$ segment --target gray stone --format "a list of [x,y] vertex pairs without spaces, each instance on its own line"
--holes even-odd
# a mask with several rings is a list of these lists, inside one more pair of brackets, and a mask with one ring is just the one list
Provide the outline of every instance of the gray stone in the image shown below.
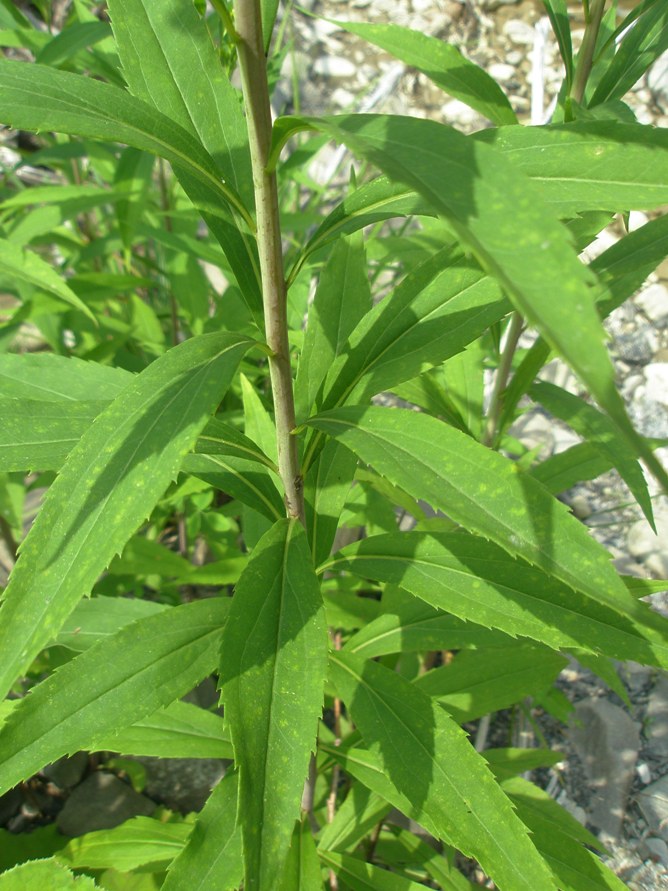
[[637,430],[644,436],[662,439],[668,437],[668,407],[650,399],[642,391],[645,388],[641,388],[636,392],[634,400],[629,407],[629,414]]
[[592,794],[589,810],[589,821],[609,838],[620,838],[625,807],[633,777],[640,744],[638,729],[626,712],[609,701],[600,699],[580,701],[575,709],[574,719],[570,727],[571,738],[587,774]]
[[42,771],[43,775],[61,789],[67,789],[76,786],[81,780],[85,772],[89,762],[89,755],[83,751],[70,756],[66,756],[47,766]]
[[157,806],[145,796],[138,793],[128,784],[122,781],[113,774],[105,772],[97,772],[92,774],[72,792],[56,820],[57,826],[63,834],[74,837],[96,830],[112,828],[135,816],[150,816]]
[[649,853],[650,857],[668,867],[668,845],[664,840],[659,838],[650,837],[645,840],[645,846]]
[[668,774],[648,786],[637,795],[636,800],[651,830],[660,835],[664,840],[668,840]]
[[162,803],[171,809],[186,813],[201,810],[215,785],[221,780],[225,772],[226,762],[221,759],[197,759],[136,757],[134,759],[146,768],[146,781],[145,792],[153,799]]
[[645,733],[647,737],[650,751],[654,755],[662,757],[668,757],[668,675],[662,673],[658,678],[650,694],[647,708]]
[[618,670],[621,679],[627,687],[631,695],[636,695],[645,689],[650,684],[652,669],[633,661],[629,661],[619,665]]
[[635,298],[635,302],[650,321],[663,327],[668,323],[668,289],[663,285],[659,283],[650,284]]
[[645,328],[641,328],[634,332],[626,334],[621,334],[616,337],[614,342],[615,350],[620,358],[629,363],[639,365],[647,365],[651,360],[655,351],[655,344],[652,343],[651,331]]

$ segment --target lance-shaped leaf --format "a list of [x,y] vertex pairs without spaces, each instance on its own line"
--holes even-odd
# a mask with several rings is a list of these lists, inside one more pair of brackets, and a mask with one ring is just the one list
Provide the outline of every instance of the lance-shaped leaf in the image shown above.
[[200,142],[177,123],[141,100],[114,86],[89,78],[39,65],[3,59],[0,64],[0,119],[16,128],[31,130],[51,130],[90,138],[122,142],[164,158],[184,170],[202,185],[211,197],[206,203],[211,211],[220,213],[212,196],[234,208],[252,225],[248,212],[234,189],[222,181],[215,164]]
[[34,891],[40,889],[48,888],[52,891],[95,891],[98,887],[92,878],[85,876],[76,876],[54,858],[29,861],[16,866],[0,875],[0,891]]
[[282,877],[278,886],[279,891],[322,891],[323,887],[320,863],[314,840],[312,830],[306,817],[296,824]]
[[544,0],[545,8],[558,44],[561,57],[565,67],[567,90],[569,94],[573,75],[573,52],[570,25],[566,0]]
[[48,763],[81,749],[94,750],[102,748],[98,741],[107,740],[117,732],[185,695],[215,667],[222,626],[228,613],[229,603],[224,599],[211,598],[173,608],[127,625],[111,638],[100,642],[63,666],[33,690],[14,707],[0,730],[0,789],[6,791]]
[[284,515],[284,504],[271,472],[264,466],[255,462],[233,456],[191,454],[185,457],[182,469],[188,472],[257,511],[271,521],[279,519]]
[[427,672],[416,680],[415,685],[425,693],[435,698],[458,723],[462,724],[492,712],[507,708],[528,696],[541,694],[547,690],[568,662],[564,657],[546,648],[530,644],[516,643],[513,647],[501,649],[489,648],[474,651],[470,650],[457,654],[451,663]]
[[362,239],[359,235],[351,238],[340,238],[331,253],[327,263],[320,274],[318,285],[313,301],[309,306],[307,325],[295,383],[295,398],[297,419],[303,419],[309,415],[319,389],[333,362],[343,351],[349,336],[358,323],[371,308],[371,294],[367,271],[367,260]]
[[342,445],[332,440],[324,444],[322,451],[311,465],[304,481],[305,512],[306,528],[310,540],[315,564],[318,564],[330,554],[339,525],[339,520],[354,478],[357,465],[357,461],[353,453]]
[[244,844],[246,889],[260,891],[272,890],[287,855],[294,822],[298,818],[302,792],[322,706],[326,660],[326,628],[322,600],[304,529],[297,521],[280,520],[263,537],[252,552],[251,559],[238,584],[222,644],[220,672],[223,699],[239,772],[239,812]]
[[420,882],[414,881],[354,856],[331,851],[318,849],[318,854],[323,864],[328,867],[353,891],[424,891],[427,886]]
[[0,608],[0,646],[4,655],[0,672],[0,690],[4,696],[19,673],[24,671],[41,648],[55,635],[80,598],[89,593],[99,575],[145,519],[179,469],[183,456],[190,448],[224,394],[244,352],[253,344],[249,339],[228,334],[211,334],[192,339],[174,348],[138,375],[95,421],[69,455],[65,466],[49,491],[33,527],[24,542]]
[[51,294],[70,306],[81,311],[95,322],[95,317],[91,311],[72,290],[58,273],[45,261],[32,251],[24,249],[3,238],[0,238],[0,273],[8,276],[12,280],[26,283]]
[[0,397],[0,412],[3,418],[3,423],[0,429],[0,470],[5,471],[36,471],[59,470],[69,453],[102,410],[107,407],[108,402],[65,402],[6,399]]
[[165,0],[157,4],[148,0],[110,0],[108,7],[125,79],[132,94],[151,105],[198,137],[227,181],[231,183],[247,205],[252,205],[252,181],[247,132],[238,94],[224,73],[219,56],[213,45],[205,22],[191,3],[184,4],[176,0]]
[[114,828],[87,833],[71,841],[56,855],[56,859],[73,869],[115,869],[124,872],[144,866],[149,866],[156,871],[162,870],[182,851],[193,828],[192,824],[183,822],[166,823],[147,817],[138,816]]
[[134,375],[123,369],[86,361],[73,357],[69,358],[49,353],[34,353],[18,354],[5,353],[0,355],[0,391],[4,397],[20,400],[67,402],[87,400],[112,400],[134,379]]
[[429,203],[412,189],[400,183],[396,183],[384,176],[379,176],[370,182],[362,184],[330,212],[304,246],[287,278],[288,284],[292,282],[308,257],[314,252],[335,240],[341,235],[352,233],[377,222],[392,218],[413,215],[435,216],[435,212]]
[[327,851],[342,850],[354,850],[364,837],[376,827],[389,813],[391,806],[379,796],[369,790],[360,783],[353,783],[342,803],[338,806],[333,820],[322,827],[317,846]]
[[619,436],[614,426],[606,416],[577,396],[548,382],[538,380],[529,390],[531,397],[544,406],[550,413],[564,421],[613,465],[627,484],[651,526],[655,529],[651,501],[644,475],[633,451],[625,440]]
[[536,845],[550,865],[559,882],[559,887],[571,891],[624,891],[628,886],[619,878],[593,853],[585,848],[584,844],[600,849],[601,843],[578,824],[574,817],[562,808],[541,789],[518,776],[503,782],[502,787],[510,797],[521,818],[530,829]]
[[668,492],[668,474],[629,422],[623,402],[615,387],[613,366],[604,345],[604,332],[594,304],[594,275],[578,260],[568,232],[551,214],[535,185],[507,158],[479,140],[473,140],[444,125],[433,121],[382,115],[343,115],[331,118],[287,119],[276,127],[276,146],[296,129],[315,128],[329,133],[393,178],[416,188],[448,221],[463,245],[473,252],[481,264],[501,284],[516,307],[569,364]]
[[466,58],[457,47],[438,38],[394,24],[374,24],[337,21],[338,27],[357,35],[386,51],[399,60],[419,70],[445,92],[465,103],[498,126],[517,124],[517,118],[505,93],[490,75]]
[[[615,582],[623,587],[623,594],[608,594],[603,583],[588,594],[577,593],[553,578],[504,553],[499,547],[478,537],[458,533],[403,533],[375,536],[347,547],[323,566],[328,569],[346,569],[362,577],[399,585],[432,606],[447,611],[462,619],[515,636],[529,637],[556,649],[574,647],[663,667],[668,665],[668,643],[665,621],[631,595],[619,579]],[[595,573],[594,565],[588,561],[583,572]],[[579,592],[587,584],[583,579]]]
[[478,132],[473,139],[492,145],[532,180],[548,207],[559,217],[573,216],[584,211],[607,209],[614,211],[658,208],[668,203],[668,132],[652,126],[612,121],[580,122],[534,127],[508,127]]
[[416,412],[378,407],[347,406],[318,416],[306,422],[339,440],[379,473],[414,497],[425,500],[465,528],[498,544],[511,554],[520,556],[575,589],[612,603],[629,604],[630,597],[611,565],[609,555],[568,511],[531,478],[520,473],[512,462],[437,419]]
[[[429,606],[421,600],[411,598],[408,602],[403,603],[365,625],[346,644],[346,650],[369,659],[392,653],[398,653],[441,650],[458,650],[482,647],[500,647],[513,645],[514,639],[498,630],[490,630],[474,623],[461,620],[455,616]],[[347,559],[348,549],[343,549],[335,558],[331,565],[336,566],[340,559]]]
[[54,640],[55,644],[78,652],[82,652],[101,640],[113,635],[124,626],[135,620],[167,609],[166,605],[136,598],[114,597],[103,596],[80,601],[62,625],[58,635]]
[[580,482],[593,479],[611,469],[613,462],[608,458],[603,456],[599,450],[589,443],[584,442],[576,444],[563,452],[552,455],[544,461],[530,469],[530,474],[555,496]]
[[243,872],[241,833],[236,821],[238,775],[230,771],[215,788],[198,817],[185,847],[172,864],[162,887],[163,891],[181,891],[185,887],[195,891],[236,891],[242,882]]
[[187,702],[175,701],[166,707],[120,731],[116,729],[109,731],[108,735],[96,738],[96,748],[102,751],[116,751],[124,755],[143,756],[162,758],[200,758],[233,759],[233,749],[222,717]]
[[386,775],[388,785],[395,788],[399,795],[411,802],[410,814],[431,832],[453,844],[467,856],[475,857],[501,889],[555,889],[551,873],[531,843],[526,828],[516,816],[509,802],[493,779],[487,765],[470,744],[466,735],[450,717],[415,686],[380,664],[342,653],[330,653],[331,679],[339,695],[343,698],[373,757],[378,758]]

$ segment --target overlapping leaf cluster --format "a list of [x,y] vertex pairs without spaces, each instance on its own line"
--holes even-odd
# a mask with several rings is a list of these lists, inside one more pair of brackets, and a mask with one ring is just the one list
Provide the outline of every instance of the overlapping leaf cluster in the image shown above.
[[[591,87],[576,96],[584,62],[572,50],[565,0],[545,0],[564,60],[565,78],[554,124],[521,126],[500,86],[450,45],[394,25],[340,24],[411,65],[490,120],[492,127],[469,136],[438,122],[383,114],[276,120],[272,160],[283,189],[289,298],[306,523],[285,518],[272,407],[268,404],[251,162],[240,99],[221,63],[222,47],[235,44],[234,20],[221,0],[208,16],[187,0],[108,0],[111,27],[76,0],[66,27],[52,38],[3,0],[0,15],[3,46],[28,48],[36,61],[0,60],[0,120],[16,129],[47,134],[32,162],[76,177],[24,188],[24,163],[9,177],[0,202],[0,279],[13,298],[0,333],[0,502],[7,541],[21,540],[24,485],[49,485],[35,521],[21,545],[0,609],[1,694],[30,692],[7,701],[0,737],[0,794],[68,752],[112,750],[128,755],[229,758],[233,763],[194,823],[143,818],[71,841],[52,859],[0,874],[0,888],[94,886],[64,869],[84,870],[104,887],[108,871],[150,874],[153,888],[307,891],[326,886],[355,889],[470,888],[451,854],[473,858],[504,891],[623,887],[590,850],[601,844],[519,773],[555,761],[550,752],[475,751],[464,725],[531,696],[549,708],[549,690],[571,652],[611,679],[610,658],[668,668],[667,624],[638,598],[662,587],[619,577],[606,552],[554,496],[615,466],[651,525],[652,503],[640,460],[668,491],[668,478],[650,443],[632,428],[616,386],[601,319],[631,296],[668,253],[668,218],[658,215],[586,265],[577,255],[616,214],[668,205],[668,139],[664,131],[637,123],[621,98],[668,44],[666,5],[646,0],[621,24],[610,9],[599,24]],[[370,174],[324,209],[315,193],[304,205],[302,161],[315,155],[323,140],[289,141],[313,130],[348,147]],[[518,461],[509,428],[527,395],[571,426],[583,441],[554,459]],[[205,539],[212,561],[199,566],[160,543],[173,521],[188,540]],[[212,672],[217,675],[225,718],[179,700]],[[584,399],[536,378],[554,355],[566,360],[581,382]],[[394,807],[441,841],[441,853],[386,818]],[[262,0],[264,44],[269,49],[278,2]],[[371,398],[389,390],[421,410],[372,405]],[[49,350],[31,354],[19,345],[29,323]],[[201,262],[223,270],[222,294],[213,295]],[[488,409],[483,396],[488,367],[502,384]],[[36,683],[46,652],[55,649],[62,665]],[[214,586],[215,595],[182,601],[183,586]],[[513,352],[523,325],[538,334],[531,349]],[[366,537],[340,548],[342,529],[363,525]],[[414,530],[399,531],[397,511],[416,518]],[[408,219],[402,231],[383,229],[386,219]]]

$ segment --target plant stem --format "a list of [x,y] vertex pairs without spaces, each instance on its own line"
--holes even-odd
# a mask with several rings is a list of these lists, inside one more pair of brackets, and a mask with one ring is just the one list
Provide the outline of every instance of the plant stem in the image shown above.
[[490,400],[482,443],[487,446],[492,447],[496,439],[499,420],[502,408],[502,396],[507,384],[512,366],[512,360],[523,328],[524,320],[520,313],[514,311],[509,325],[505,344],[502,353],[500,363],[495,376],[493,389]]
[[238,53],[248,128],[256,205],[258,250],[260,262],[267,343],[271,351],[269,364],[275,414],[279,472],[284,487],[287,516],[304,520],[304,507],[302,477],[296,438],[291,434],[295,427],[295,416],[287,322],[287,292],[284,273],[276,176],[266,170],[271,144],[272,124],[262,32],[260,0],[235,0],[234,10]]
[[581,47],[577,59],[576,68],[570,94],[571,98],[578,103],[582,102],[587,82],[591,72],[596,45],[603,15],[605,10],[606,0],[591,0],[588,12],[585,31]]

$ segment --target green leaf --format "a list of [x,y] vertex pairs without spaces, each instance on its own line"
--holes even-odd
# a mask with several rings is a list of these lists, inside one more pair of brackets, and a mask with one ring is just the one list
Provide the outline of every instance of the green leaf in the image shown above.
[[283,874],[279,886],[279,891],[322,891],[323,887],[321,875],[321,868],[312,832],[308,820],[304,817],[295,827]]
[[[644,664],[668,665],[668,646],[665,622],[626,591],[624,597],[606,596],[604,584],[585,597],[519,560],[513,559],[492,543],[460,532],[453,533],[400,533],[376,536],[350,545],[323,566],[328,570],[344,569],[360,576],[398,585],[435,607],[449,612],[460,618],[515,636],[526,636],[556,649],[577,647],[623,659],[631,658]],[[584,578],[579,589],[587,586]]]
[[186,456],[182,465],[182,469],[247,505],[271,521],[279,519],[285,514],[284,503],[269,470],[258,463],[233,456],[225,457],[221,455],[202,455],[197,454]]
[[339,694],[345,701],[372,755],[379,758],[390,785],[411,802],[410,811],[404,811],[437,836],[456,846],[467,856],[474,857],[501,888],[524,889],[551,889],[555,887],[549,871],[531,844],[526,829],[517,818],[506,798],[493,780],[486,764],[469,743],[465,733],[442,710],[412,684],[378,663],[339,653],[330,653],[331,678]]
[[[507,646],[514,643],[513,638],[497,630],[490,630],[429,606],[423,601],[413,598],[365,625],[346,644],[345,650],[369,659],[388,654],[443,650],[461,650],[470,648]],[[349,553],[347,547],[334,558],[334,567],[341,558],[346,560]]]
[[[423,867],[431,878],[441,887],[442,891],[475,891],[475,886],[465,878],[446,857],[441,855],[427,842],[406,830],[401,830],[397,827],[392,827],[391,831],[399,841],[402,846]],[[450,860],[454,859],[450,851]]]
[[[414,377],[421,372],[457,353],[508,312],[510,307],[495,282],[484,274],[474,262],[447,248],[438,252],[410,272],[391,295],[376,305],[360,322],[350,336],[346,352],[335,361],[325,381],[318,403],[322,409],[350,401],[360,401]],[[312,446],[305,456],[305,466],[309,467],[314,450]]]
[[0,615],[0,645],[4,655],[0,678],[0,690],[5,694],[19,673],[24,671],[41,648],[55,635],[80,598],[90,591],[97,578],[147,516],[177,472],[184,454],[189,450],[225,392],[241,358],[252,342],[229,334],[211,334],[192,339],[172,349],[137,376],[105,410],[78,442],[49,492],[35,522],[23,545],[4,597]]
[[134,375],[120,368],[116,368],[82,360],[74,357],[67,358],[49,353],[42,352],[20,354],[0,353],[0,389],[3,395],[17,400],[35,400],[59,402],[67,402],[85,400],[113,400],[134,379]]
[[567,92],[570,92],[570,86],[573,76],[573,54],[570,25],[566,0],[544,0],[544,5],[559,47],[561,57],[565,67]]
[[600,843],[582,828],[577,821],[545,793],[529,782],[518,777],[504,782],[502,787],[507,791],[521,818],[530,829],[535,843],[551,867],[559,883],[559,887],[565,891],[622,891],[628,887],[594,854],[583,847],[582,843],[600,847]]
[[326,851],[353,850],[364,837],[383,821],[392,808],[384,799],[367,789],[360,783],[353,783],[344,801],[338,806],[333,820],[322,828],[317,846]]
[[177,701],[119,731],[111,731],[106,738],[97,738],[96,747],[102,751],[116,751],[125,755],[171,758],[200,758],[233,759],[233,751],[223,719],[219,716],[187,702]]
[[[487,749],[482,753],[496,777],[499,781],[511,778],[525,772],[535,770],[542,767],[553,767],[563,759],[563,753],[549,749],[503,748]],[[595,846],[592,835],[591,843]]]
[[0,273],[7,275],[10,279],[22,282],[49,293],[65,303],[81,311],[91,320],[95,321],[95,317],[91,311],[70,288],[56,271],[35,253],[25,249],[5,239],[0,238]]
[[309,420],[308,424],[335,437],[383,476],[416,498],[422,498],[465,528],[498,544],[511,554],[520,556],[574,588],[595,598],[604,598],[612,604],[626,604],[630,599],[610,563],[609,555],[568,512],[566,506],[556,501],[534,480],[518,471],[512,462],[438,420],[417,412],[377,407],[348,406],[328,412]]
[[109,404],[105,402],[65,402],[7,399],[0,397],[0,411],[4,422],[0,430],[0,466],[3,471],[36,471],[59,470],[70,452],[98,415]]
[[35,61],[41,64],[56,67],[69,60],[78,52],[94,45],[111,36],[111,30],[109,24],[103,21],[96,21],[92,22],[80,22],[72,24],[56,35],[44,46],[36,56]]
[[349,450],[335,441],[329,441],[324,446],[323,450],[311,465],[304,481],[306,524],[315,564],[322,562],[330,553],[335,540],[340,518],[355,475],[357,460]]
[[322,600],[304,529],[296,521],[279,520],[254,548],[247,567],[237,585],[222,644],[220,672],[223,699],[239,772],[240,819],[244,841],[246,888],[264,891],[275,887],[275,878],[285,862],[295,819],[299,816],[300,800],[322,706],[326,655],[326,629]]
[[59,757],[82,749],[97,750],[103,748],[98,741],[107,741],[122,729],[152,714],[187,693],[214,668],[222,627],[230,604],[225,599],[208,599],[172,608],[129,624],[112,637],[96,644],[60,668],[17,703],[0,730],[0,789],[5,791]]
[[507,156],[508,160],[531,179],[547,206],[559,217],[572,216],[587,210],[602,210],[621,211],[659,208],[668,202],[668,132],[652,126],[614,121],[582,121],[573,123],[533,127],[509,127],[478,132],[473,139],[493,146]]
[[397,217],[404,217],[412,215],[421,215],[434,216],[434,211],[428,203],[412,189],[402,184],[393,182],[384,176],[380,176],[367,183],[363,183],[344,199],[329,213],[303,248],[288,276],[288,282],[292,283],[308,257],[316,251],[332,242],[337,242],[341,235],[350,234],[374,223]]
[[358,323],[371,308],[371,294],[367,271],[367,260],[362,238],[358,236],[349,238],[342,237],[338,239],[320,276],[314,299],[309,307],[307,325],[295,383],[295,395],[296,411],[298,421],[309,415],[321,384],[335,359],[342,353],[350,335]]
[[529,392],[532,398],[541,404],[554,416],[564,421],[579,435],[597,450],[611,465],[615,467],[637,501],[649,523],[655,531],[651,499],[643,473],[633,451],[625,439],[621,438],[614,426],[607,417],[583,400],[561,388],[544,381],[537,381],[530,387]]
[[98,887],[91,877],[85,876],[75,876],[65,867],[53,859],[47,860],[34,860],[20,865],[0,875],[0,891],[43,891],[47,888],[51,891],[94,891]]
[[55,644],[81,653],[100,640],[114,634],[122,627],[139,618],[163,611],[168,608],[165,604],[156,603],[152,601],[121,597],[97,597],[80,601],[63,624],[58,635],[54,640]]
[[354,891],[421,891],[428,887],[421,883],[406,878],[353,856],[326,850],[318,849],[318,854],[324,865],[328,866],[346,885]]
[[399,60],[423,73],[443,91],[465,103],[498,126],[517,124],[517,118],[506,95],[490,75],[466,58],[457,47],[438,38],[394,24],[373,24],[336,21],[337,26],[364,39],[386,51]]
[[241,885],[243,874],[241,832],[236,822],[237,806],[237,774],[229,771],[213,791],[196,821],[186,846],[170,867],[161,891],[181,891],[185,888],[195,891],[234,891]]
[[263,464],[269,469],[277,472],[276,464],[262,450],[256,442],[246,436],[230,424],[226,423],[218,418],[213,418],[208,423],[204,431],[198,439],[195,448],[196,454],[219,455],[233,457],[254,461]]
[[262,27],[264,48],[267,55],[269,50],[273,30],[279,6],[279,0],[261,0],[261,9]]
[[235,208],[252,227],[252,222],[241,200],[232,187],[222,182],[215,164],[200,142],[178,124],[147,104],[118,88],[100,81],[39,65],[3,59],[0,63],[0,119],[16,128],[36,131],[51,130],[95,139],[118,141],[164,158],[185,171],[204,187],[209,199],[203,203],[211,212],[221,212],[213,203],[213,197]]
[[[604,345],[604,332],[593,302],[594,275],[577,259],[567,231],[552,217],[537,188],[498,151],[434,121],[377,115],[340,116],[324,119],[295,119],[288,127],[314,127],[330,134],[398,181],[404,182],[423,194],[446,219],[459,238],[504,289],[515,306],[570,365],[668,492],[668,474],[631,426],[623,402],[614,385],[614,370]],[[551,299],[552,293],[560,293],[560,300]],[[577,327],[570,324],[573,317],[578,319]],[[276,129],[280,143],[280,121]]]
[[157,4],[148,0],[109,0],[108,7],[125,78],[132,95],[149,104],[198,138],[215,162],[218,169],[239,195],[247,206],[252,206],[252,180],[246,127],[238,94],[225,75],[205,24],[192,3],[183,3],[178,0],[164,0]]
[[70,841],[57,855],[56,859],[72,869],[99,869],[114,868],[124,872],[139,867],[150,865],[152,870],[161,871],[181,852],[192,830],[192,824],[181,822],[166,823],[147,817],[137,816],[114,828],[87,833]]
[[120,233],[124,248],[130,249],[145,210],[151,186],[155,156],[128,146],[122,153],[114,173],[114,185],[116,189],[123,192],[123,196],[116,204],[116,215]]
[[429,671],[417,679],[414,685],[430,696],[435,698],[458,723],[462,724],[492,712],[507,708],[527,696],[541,693],[551,686],[556,677],[568,662],[564,657],[546,648],[541,648],[534,645],[518,643],[514,646],[501,649],[487,648],[473,651],[469,650],[459,653],[450,664]]
[[646,10],[635,23],[633,27],[625,31],[611,63],[607,65],[603,75],[597,85],[589,104],[593,106],[614,98],[622,98],[668,46],[668,11],[663,3],[657,3],[651,8]]
[[613,466],[612,461],[603,455],[595,446],[585,442],[576,444],[563,452],[552,455],[541,463],[531,468],[529,472],[532,477],[537,480],[550,492],[555,495],[565,491],[580,482],[593,479],[606,472]]

